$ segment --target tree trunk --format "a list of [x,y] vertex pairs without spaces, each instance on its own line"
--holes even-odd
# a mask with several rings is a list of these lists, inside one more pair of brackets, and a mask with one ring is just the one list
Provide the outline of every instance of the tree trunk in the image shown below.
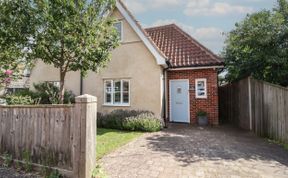
[[60,69],[60,83],[59,98],[60,104],[64,104],[64,98],[65,90],[64,86],[65,82],[65,76],[66,74],[65,69],[64,71],[61,67]]

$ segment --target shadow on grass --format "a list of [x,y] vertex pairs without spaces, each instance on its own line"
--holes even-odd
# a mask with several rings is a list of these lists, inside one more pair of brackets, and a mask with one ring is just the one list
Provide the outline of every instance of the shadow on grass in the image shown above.
[[117,130],[115,129],[99,128],[97,128],[97,136],[100,136],[108,133],[123,134],[131,133],[132,131]]

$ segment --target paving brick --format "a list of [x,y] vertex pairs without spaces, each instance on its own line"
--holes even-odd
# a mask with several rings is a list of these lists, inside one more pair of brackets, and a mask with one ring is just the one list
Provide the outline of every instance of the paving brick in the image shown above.
[[101,160],[103,168],[110,178],[148,178],[153,177],[164,178],[191,177],[195,178],[199,177],[208,178],[229,178],[233,177],[238,178],[252,178],[267,177],[288,178],[288,151],[277,145],[269,143],[265,139],[259,138],[248,132],[228,127],[221,126],[214,128],[205,128],[201,129],[197,127],[179,125],[169,125],[170,128],[157,133],[148,133],[136,140],[114,152],[112,156],[107,155]]

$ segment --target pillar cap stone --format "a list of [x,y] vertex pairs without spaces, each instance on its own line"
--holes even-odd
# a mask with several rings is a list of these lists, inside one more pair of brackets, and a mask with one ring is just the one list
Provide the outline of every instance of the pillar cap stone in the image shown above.
[[75,102],[78,103],[90,103],[97,102],[97,97],[87,94],[83,94],[85,95],[78,96],[75,98]]

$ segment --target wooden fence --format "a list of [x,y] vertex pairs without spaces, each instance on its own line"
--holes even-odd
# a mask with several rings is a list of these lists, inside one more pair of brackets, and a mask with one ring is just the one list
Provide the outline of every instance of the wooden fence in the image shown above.
[[[96,98],[89,96],[76,97],[76,105],[56,105],[34,106],[0,106],[0,153],[5,153],[6,152],[12,155],[15,160],[22,160],[28,154],[34,164],[57,168],[61,172],[69,177],[91,177],[91,172],[95,165],[95,162],[89,163],[88,156],[96,159],[96,155],[95,151],[96,145],[96,115],[97,117]],[[87,147],[88,143],[92,148]]]
[[244,129],[253,130],[257,135],[267,137],[286,143],[288,143],[288,89],[275,85],[265,82],[253,79],[249,77],[238,82],[233,83],[219,88],[219,98],[220,118],[226,121],[228,121]]

